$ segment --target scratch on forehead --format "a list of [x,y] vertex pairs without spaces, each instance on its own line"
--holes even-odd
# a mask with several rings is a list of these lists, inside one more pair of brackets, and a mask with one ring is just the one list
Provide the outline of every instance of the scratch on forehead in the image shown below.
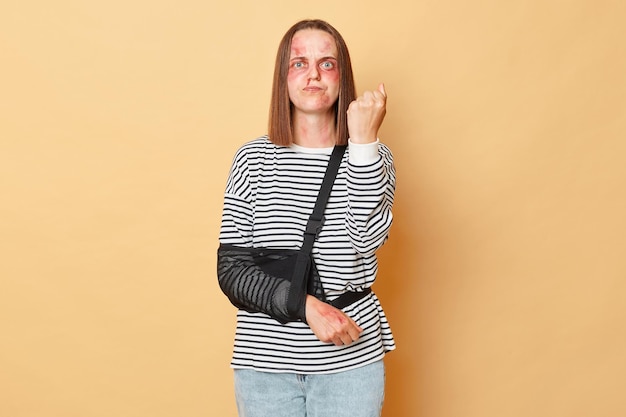
[[304,35],[307,33],[312,33],[313,31],[309,29],[306,33],[304,30],[295,33],[292,39],[290,50],[291,57],[302,57],[309,53],[315,52],[333,55],[336,49],[335,40],[329,35],[323,39],[321,43],[316,45],[311,39]]
[[299,38],[294,37],[292,40],[291,45],[291,55],[292,57],[297,56],[302,56],[304,55],[306,51],[306,47],[305,46]]

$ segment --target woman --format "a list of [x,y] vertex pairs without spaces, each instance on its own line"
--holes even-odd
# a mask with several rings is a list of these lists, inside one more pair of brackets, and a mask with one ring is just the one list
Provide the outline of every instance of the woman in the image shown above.
[[[237,152],[228,178],[219,240],[221,244],[250,248],[298,249],[302,244],[304,231],[315,202],[333,147],[347,144],[324,214],[324,223],[313,245],[312,256],[322,284],[325,298],[328,302],[351,290],[366,295],[341,310],[311,295],[307,295],[299,317],[290,319],[285,314],[285,287],[272,277],[249,267],[226,267],[237,270],[232,279],[220,279],[221,288],[239,308],[232,365],[234,369],[237,406],[241,417],[342,417],[380,417],[384,393],[384,355],[395,348],[393,337],[377,297],[368,291],[377,276],[377,263],[375,252],[386,241],[392,221],[395,175],[392,153],[378,139],[378,131],[386,113],[386,93],[383,85],[356,98],[349,52],[342,37],[329,23],[318,20],[306,20],[297,23],[286,32],[279,46],[275,68],[268,134],[245,144]],[[259,302],[259,287],[264,287],[267,297]]]

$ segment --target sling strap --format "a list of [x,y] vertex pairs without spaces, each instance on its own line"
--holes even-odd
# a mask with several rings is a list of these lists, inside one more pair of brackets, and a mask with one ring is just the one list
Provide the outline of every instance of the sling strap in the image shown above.
[[315,239],[321,230],[324,222],[324,210],[339,168],[346,146],[335,146],[332,152],[320,189],[313,211],[308,221],[305,229],[303,242],[298,254],[288,295],[287,304],[287,310],[290,315],[299,316],[304,320],[303,313],[307,292],[307,281],[311,266],[311,260],[310,255]]
[[328,303],[338,309],[342,309],[350,305],[363,298],[372,292],[369,287],[361,291],[348,291],[342,294],[338,297],[330,302]]

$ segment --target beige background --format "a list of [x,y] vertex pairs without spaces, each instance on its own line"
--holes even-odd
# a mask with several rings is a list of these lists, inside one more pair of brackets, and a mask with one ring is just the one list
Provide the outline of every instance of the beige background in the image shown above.
[[222,192],[233,153],[240,144],[265,132],[274,56],[280,37],[293,22],[309,16],[327,19],[343,33],[351,49],[359,92],[385,81],[389,95],[388,115],[380,136],[395,152],[399,180],[392,238],[381,252],[382,275],[375,288],[387,311],[400,348],[387,357],[388,385],[385,417],[483,417],[626,416],[626,305],[625,137],[626,123],[626,5],[619,0],[433,1],[320,1],[316,2],[161,0],[58,1],[4,2],[0,9],[0,415],[8,417],[96,417],[235,416],[229,360],[235,312],[218,290],[214,270]]

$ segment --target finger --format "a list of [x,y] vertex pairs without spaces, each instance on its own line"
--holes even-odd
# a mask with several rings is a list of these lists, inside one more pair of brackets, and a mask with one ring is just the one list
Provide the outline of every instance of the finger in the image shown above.
[[383,84],[380,84],[378,88],[378,89],[372,91],[371,93],[375,101],[385,103],[387,98],[384,88]]
[[346,316],[349,320],[352,325],[353,329],[359,333],[359,334],[363,332],[363,328],[360,327],[350,316],[346,315]]
[[339,336],[337,336],[332,339],[332,343],[337,346],[342,346],[349,343],[344,343],[344,340]]
[[380,91],[385,98],[387,96],[385,88],[384,83],[380,83],[378,87],[378,91]]
[[342,332],[336,333],[332,340],[334,344],[339,346],[344,345],[348,345],[357,340],[358,340],[359,334],[357,333],[355,337],[354,332],[350,330],[347,330]]
[[375,96],[374,92],[370,91],[365,91],[362,96],[362,100],[365,101],[370,102],[375,100]]
[[358,339],[363,331],[363,330],[352,318],[347,315],[345,316],[348,320],[347,326],[343,327],[345,328],[345,333],[350,337],[351,341],[354,341]]
[[340,326],[335,329],[335,333],[332,339],[334,344],[338,346],[343,345],[347,345],[358,339],[362,331],[362,330],[356,323],[353,319],[346,315],[344,315],[346,321]]
[[353,327],[349,329],[348,330],[348,334],[351,339],[351,341],[354,341],[358,340],[360,336],[363,331],[360,327]]
[[346,333],[345,333],[340,336],[343,345],[348,345],[352,343],[355,339],[352,338],[350,334]]

